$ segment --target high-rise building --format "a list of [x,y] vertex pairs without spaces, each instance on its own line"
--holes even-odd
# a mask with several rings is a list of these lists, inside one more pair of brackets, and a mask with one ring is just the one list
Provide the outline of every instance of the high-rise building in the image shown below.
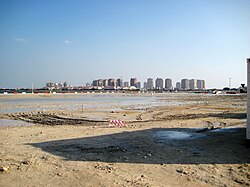
[[116,86],[122,88],[123,88],[123,80],[120,78],[118,78],[116,82]]
[[104,79],[103,81],[103,85],[104,87],[108,87],[108,79]]
[[153,83],[153,79],[152,78],[148,78],[147,81],[147,89],[149,90],[153,90],[154,86]]
[[141,89],[141,82],[137,82],[136,84],[136,88],[139,89]]
[[63,87],[65,88],[69,87],[68,86],[67,82],[64,82]]
[[108,86],[111,87],[116,87],[116,80],[114,78],[110,78],[109,80],[108,78]]
[[166,78],[168,79],[165,79],[165,89],[172,90],[173,86],[172,88],[172,80],[170,78]]
[[144,82],[143,87],[145,89],[147,89],[147,82]]
[[202,89],[202,81],[201,80],[197,80],[197,87],[198,89]]
[[193,79],[189,80],[189,88],[192,90],[196,90],[197,88],[197,80],[196,79]]
[[203,80],[197,80],[197,88],[200,89],[205,89],[205,81]]
[[137,79],[135,78],[131,78],[130,81],[130,86],[135,86],[136,88]]
[[129,86],[129,82],[124,82],[124,87],[128,88]]
[[202,80],[202,85],[203,89],[207,89],[206,88],[205,80]]
[[181,88],[181,84],[182,83],[178,82],[176,84],[176,90],[180,90]]
[[157,78],[155,82],[155,89],[160,90],[164,89],[163,88],[163,79],[161,78]]
[[98,80],[93,80],[92,86],[97,87],[98,85]]
[[187,79],[182,79],[181,82],[181,89],[186,90],[190,89],[189,84],[189,80]]
[[99,79],[98,82],[98,87],[103,87],[103,79]]

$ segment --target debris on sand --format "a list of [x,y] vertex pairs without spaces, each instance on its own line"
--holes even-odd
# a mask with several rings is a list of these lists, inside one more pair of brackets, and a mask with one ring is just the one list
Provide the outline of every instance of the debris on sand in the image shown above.
[[7,172],[9,169],[9,167],[1,166],[0,167],[0,172]]
[[218,129],[222,128],[226,126],[226,123],[219,122],[213,123],[209,121],[205,122],[207,123],[207,127],[196,131],[198,133],[206,132],[209,131]]

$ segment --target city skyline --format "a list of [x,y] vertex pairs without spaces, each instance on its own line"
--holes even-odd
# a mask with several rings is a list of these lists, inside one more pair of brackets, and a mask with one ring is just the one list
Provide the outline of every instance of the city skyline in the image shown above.
[[229,0],[179,1],[158,0],[152,1],[100,1],[96,0],[90,1],[77,1],[72,2],[68,0],[56,1],[33,1],[27,0],[23,1],[13,0],[11,1],[0,1],[0,84],[0,88],[15,88],[30,87],[32,83],[37,87],[42,87],[46,82],[65,80],[73,85],[83,85],[99,77],[121,77],[129,81],[131,77],[136,76],[138,80],[146,80],[149,76],[155,80],[158,77],[171,77],[174,83],[185,77],[190,78],[194,77],[206,80],[206,88],[219,88],[228,87],[231,81],[231,87],[239,87],[241,83],[246,83],[246,59],[249,55],[250,43],[250,15],[248,9],[250,1],[246,0],[233,1]]
[[85,89],[121,89],[125,88],[126,89],[133,89],[156,90],[160,90],[158,91],[166,90],[170,91],[171,90],[205,90],[206,88],[206,84],[205,80],[197,79],[181,79],[181,81],[180,82],[176,82],[176,86],[174,88],[173,83],[173,82],[171,78],[167,78],[163,79],[159,77],[155,79],[155,84],[153,78],[147,78],[146,82],[144,82],[142,87],[142,82],[138,81],[136,77],[132,77],[131,79],[130,77],[130,83],[127,81],[125,81],[121,78],[113,78],[97,79],[92,81],[92,83],[86,83],[86,85],[74,86],[76,85],[71,85],[66,82],[48,82],[44,88],[49,90],[54,89],[68,89],[66,88],[74,89],[72,88],[78,89],[76,88]]

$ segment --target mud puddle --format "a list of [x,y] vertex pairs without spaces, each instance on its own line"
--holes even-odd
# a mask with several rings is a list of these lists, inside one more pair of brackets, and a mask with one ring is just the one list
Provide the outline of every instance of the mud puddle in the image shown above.
[[156,131],[153,135],[154,138],[161,141],[174,140],[189,140],[199,138],[206,136],[205,134],[198,133],[194,132],[198,129],[193,130],[193,131],[185,129],[181,129],[179,130],[160,130]]
[[217,134],[226,133],[234,133],[238,132],[243,128],[245,128],[244,125],[237,125],[239,126],[221,128],[209,129],[205,128],[201,128],[183,129],[166,129],[158,130],[153,133],[153,138],[156,139],[156,142],[159,143],[167,142],[172,141],[184,141],[197,139],[202,138],[204,138],[212,134],[219,133]]

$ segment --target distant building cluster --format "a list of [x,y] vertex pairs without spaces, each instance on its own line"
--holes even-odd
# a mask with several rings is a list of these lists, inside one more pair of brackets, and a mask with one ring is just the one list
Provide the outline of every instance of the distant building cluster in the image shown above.
[[167,91],[176,90],[204,90],[205,88],[205,82],[204,80],[194,79],[188,80],[190,79],[182,79],[181,82],[177,82],[175,87],[173,87],[172,79],[168,78],[164,79],[160,78],[156,78],[155,83],[154,82],[153,78],[148,78],[143,84],[143,88],[141,84],[142,83],[137,80],[138,79],[133,77],[132,79],[131,77],[129,82],[125,82],[120,78],[116,79],[112,78],[108,79],[102,79],[94,80],[91,86],[95,88],[102,89],[133,89],[154,90],[169,90]]
[[166,78],[164,81],[162,78],[157,78],[155,81],[155,87],[154,84],[153,78],[148,78],[146,82],[144,82],[144,89],[147,90],[173,90],[172,81],[170,78]]
[[137,81],[137,79],[136,78],[132,78],[131,77],[130,82],[123,82],[123,79],[121,78],[116,79],[112,78],[108,78],[110,79],[103,79],[93,80],[92,85],[90,85],[94,88],[101,89],[141,89],[141,83]]
[[63,82],[58,83],[54,82],[48,82],[44,88],[51,90],[55,89],[56,90],[67,89],[72,87],[72,86],[67,84],[67,82],[61,83]]
[[176,85],[176,89],[179,90],[204,90],[205,88],[205,80],[194,79],[188,80],[190,79],[182,79],[181,82],[177,82]]
[[126,81],[124,82],[122,78],[115,79],[115,78],[93,80],[92,83],[87,83],[85,86],[73,87],[72,86],[67,84],[67,82],[62,83],[48,82],[44,88],[50,90],[60,90],[79,89],[83,89],[87,90],[92,89],[100,89],[98,90],[105,89],[110,90],[115,89],[132,90],[159,91],[186,90],[204,90],[205,88],[205,82],[204,80],[194,79],[183,79],[179,82],[177,82],[175,87],[173,87],[172,79],[168,78],[164,79],[160,78],[156,78],[154,82],[154,78],[148,78],[143,84],[143,85],[136,79],[138,78],[132,77],[134,78],[130,78],[130,81]]

